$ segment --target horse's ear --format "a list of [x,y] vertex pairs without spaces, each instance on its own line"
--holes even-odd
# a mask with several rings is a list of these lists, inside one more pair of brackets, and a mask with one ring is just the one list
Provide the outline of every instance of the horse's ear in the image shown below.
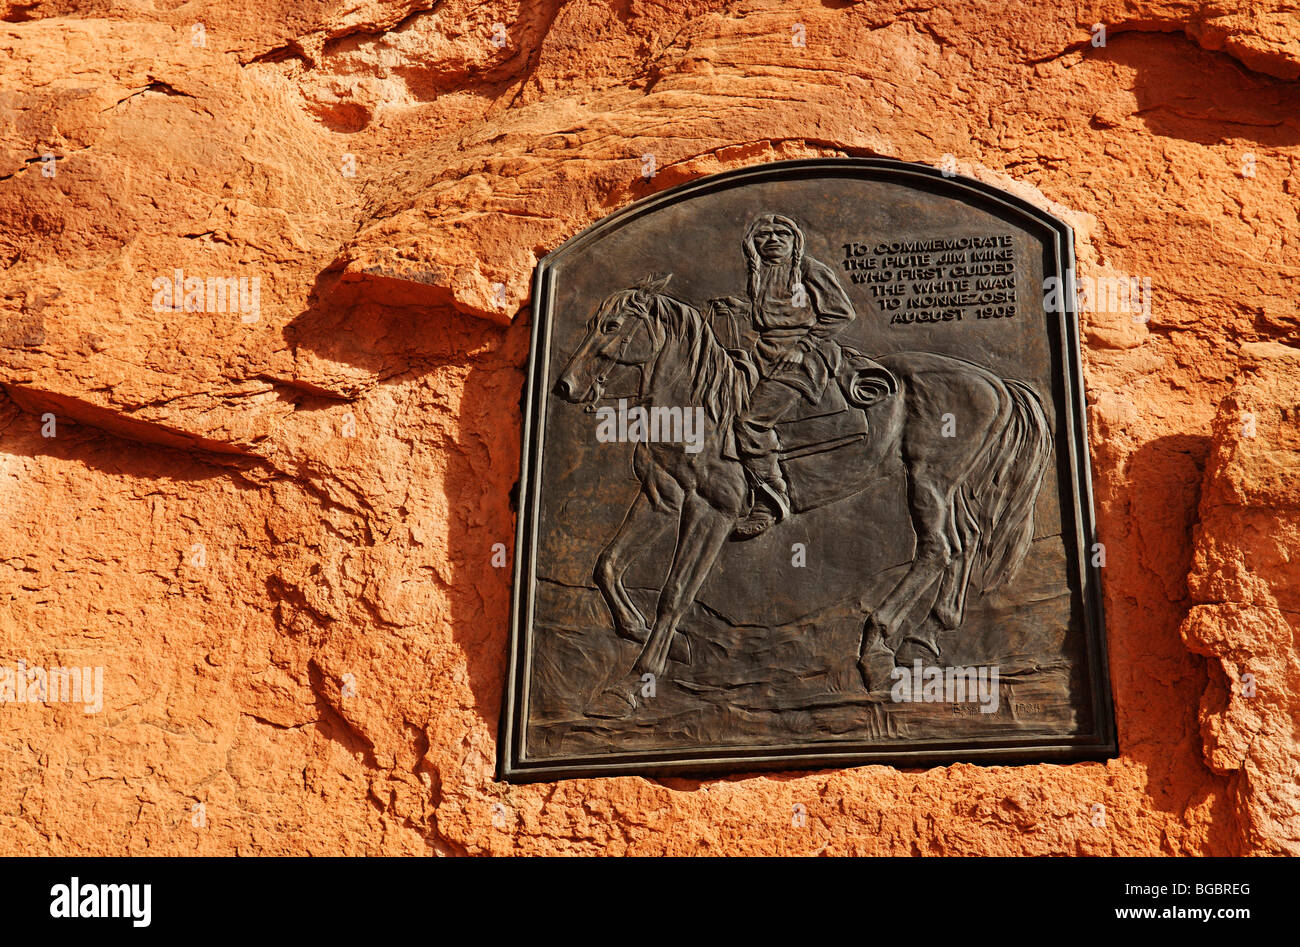
[[635,288],[652,294],[657,294],[663,291],[671,279],[673,274],[651,274],[644,277],[635,284]]

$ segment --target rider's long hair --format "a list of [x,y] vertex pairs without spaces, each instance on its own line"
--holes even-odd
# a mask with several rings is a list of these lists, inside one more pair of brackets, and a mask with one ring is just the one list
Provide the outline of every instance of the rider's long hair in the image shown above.
[[787,292],[793,295],[796,284],[800,281],[803,268],[804,236],[799,226],[790,218],[776,214],[764,214],[753,221],[746,232],[742,246],[748,269],[748,291],[750,299],[756,306],[760,290],[760,280],[763,262],[756,245],[755,237],[757,229],[765,225],[777,224],[789,230],[794,236],[787,286]]

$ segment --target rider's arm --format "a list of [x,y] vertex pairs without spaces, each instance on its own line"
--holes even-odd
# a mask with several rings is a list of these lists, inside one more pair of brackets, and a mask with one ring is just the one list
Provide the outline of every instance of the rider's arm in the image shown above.
[[803,347],[810,349],[839,333],[845,326],[857,317],[854,308],[832,271],[820,264],[813,263],[809,266],[805,281],[805,288],[811,305],[817,317],[817,322],[809,330],[802,343]]

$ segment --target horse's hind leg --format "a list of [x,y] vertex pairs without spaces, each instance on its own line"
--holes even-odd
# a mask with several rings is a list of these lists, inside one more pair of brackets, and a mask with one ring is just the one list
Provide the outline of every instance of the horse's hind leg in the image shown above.
[[952,630],[960,626],[964,618],[968,589],[976,555],[980,547],[981,532],[978,523],[960,501],[952,518],[954,547],[957,552],[943,576],[933,609],[933,614],[944,630]]
[[935,663],[941,656],[940,633],[958,628],[963,620],[969,582],[980,533],[978,526],[973,519],[963,520],[961,510],[949,518],[950,536],[953,552],[951,560],[943,571],[933,606],[924,619],[905,630],[895,655],[896,665],[908,668],[917,658],[926,664]]
[[917,538],[916,554],[907,572],[866,622],[860,651],[859,666],[868,690],[875,692],[889,689],[897,651],[908,613],[942,576],[953,561],[955,551],[949,536],[948,522],[951,506],[951,487],[946,488],[927,466],[918,465],[909,472],[909,505]]

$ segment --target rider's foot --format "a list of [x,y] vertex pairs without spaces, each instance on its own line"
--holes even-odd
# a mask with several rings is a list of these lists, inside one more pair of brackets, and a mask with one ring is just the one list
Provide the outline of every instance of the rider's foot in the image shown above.
[[739,522],[733,529],[733,538],[740,540],[746,540],[754,538],[764,533],[777,522],[778,516],[769,503],[765,500],[755,501],[753,510],[746,519]]

